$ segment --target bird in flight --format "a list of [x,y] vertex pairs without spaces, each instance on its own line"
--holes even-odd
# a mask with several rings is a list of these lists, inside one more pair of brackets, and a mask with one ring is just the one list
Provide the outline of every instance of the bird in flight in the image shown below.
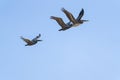
[[64,12],[67,17],[67,18],[71,21],[67,23],[71,23],[72,21],[73,25],[72,23],[72,27],[80,26],[79,25],[84,23],[82,22],[87,22],[89,20],[84,20],[80,19],[82,18],[84,14],[84,10],[83,7],[79,14],[77,18],[75,20],[75,17],[71,14],[73,13],[71,13],[65,9],[64,8],[60,9],[63,11],[61,12]]
[[39,40],[37,39],[41,37],[41,34],[40,34],[31,40],[28,39],[21,36],[21,39],[27,43],[25,46],[30,46],[35,44],[39,41],[43,41],[41,40]]
[[60,31],[64,31],[72,27],[72,24],[70,23],[65,23],[62,18],[53,16],[50,17],[50,18],[57,21],[57,22],[61,27],[62,28],[58,30]]

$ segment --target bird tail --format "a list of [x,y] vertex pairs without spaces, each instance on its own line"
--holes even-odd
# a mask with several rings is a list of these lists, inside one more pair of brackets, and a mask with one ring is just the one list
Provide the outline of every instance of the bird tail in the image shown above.
[[64,29],[60,29],[57,31],[62,31]]
[[24,45],[27,46],[28,46],[28,44]]

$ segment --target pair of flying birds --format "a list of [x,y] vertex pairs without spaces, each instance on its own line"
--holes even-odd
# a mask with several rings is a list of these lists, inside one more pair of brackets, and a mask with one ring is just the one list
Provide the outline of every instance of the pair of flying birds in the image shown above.
[[[67,23],[64,22],[62,18],[58,17],[52,16],[49,18],[56,20],[57,22],[61,27],[62,28],[58,30],[60,31],[64,31],[72,27],[75,27],[81,25],[79,24],[83,24],[83,22],[87,22],[89,20],[82,20],[81,18],[83,17],[84,13],[84,9],[81,10],[77,18],[76,18],[71,14],[73,13],[71,13],[65,9],[64,8],[60,9],[62,10],[62,13],[63,11],[69,20],[69,22]],[[43,41],[41,40],[39,40],[37,39],[41,37],[41,34],[40,34],[31,40],[27,39],[23,37],[20,38],[27,43],[25,46],[30,46],[35,44],[39,41]]]
[[64,8],[60,9],[63,11],[61,12],[65,12],[64,13],[67,17],[69,20],[69,22],[67,23],[64,22],[62,18],[58,17],[52,16],[49,18],[56,20],[59,25],[61,26],[61,30],[60,28],[59,31],[63,31],[69,29],[69,28],[79,26],[81,24],[83,24],[83,22],[87,22],[89,20],[82,20],[81,18],[83,17],[84,13],[84,9],[81,10],[77,18],[76,18],[71,14],[73,13],[71,13],[65,9]]

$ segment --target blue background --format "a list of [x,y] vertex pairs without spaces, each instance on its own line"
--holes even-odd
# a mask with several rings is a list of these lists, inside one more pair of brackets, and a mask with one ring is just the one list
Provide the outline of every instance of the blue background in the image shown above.
[[[30,0],[0,0],[0,38],[1,36],[0,45],[0,80],[120,80],[120,0],[91,0],[93,1],[85,0]],[[82,19],[87,19],[90,21],[81,25],[62,32],[59,32],[60,27],[55,21],[50,19],[50,16],[55,16],[62,17],[66,23],[69,21],[65,15],[61,10],[62,6],[63,7],[72,13],[76,17],[83,7],[86,12]],[[24,46],[26,44],[20,38],[20,36],[31,39],[38,35],[41,32],[41,38],[43,41],[33,46],[28,47]]]

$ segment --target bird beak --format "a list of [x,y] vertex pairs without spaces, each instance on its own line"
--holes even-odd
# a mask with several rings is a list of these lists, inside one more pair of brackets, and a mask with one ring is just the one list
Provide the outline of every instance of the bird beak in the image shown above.
[[84,22],[88,22],[90,20],[81,20]]
[[44,41],[42,40],[36,40],[39,41]]

